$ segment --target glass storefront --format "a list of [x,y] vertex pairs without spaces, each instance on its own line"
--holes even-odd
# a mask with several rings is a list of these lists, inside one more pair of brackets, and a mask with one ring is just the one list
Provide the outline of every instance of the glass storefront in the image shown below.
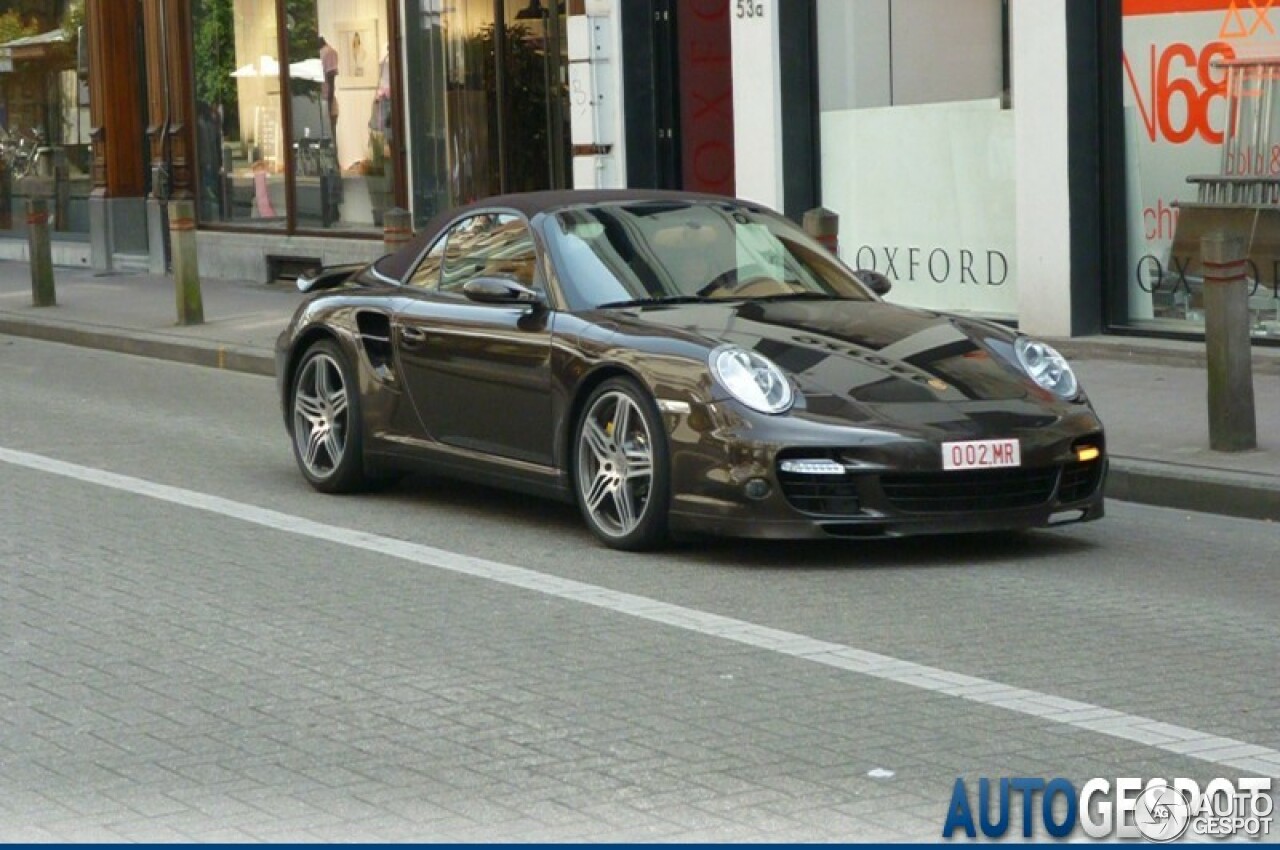
[[1006,54],[1009,3],[999,0],[817,0],[822,201],[841,216],[841,256],[850,266],[884,272],[894,283],[889,302],[1013,319],[1018,313],[1016,285],[1014,122],[1010,106]]
[[535,0],[406,0],[406,45],[409,88],[418,94],[407,103],[414,214],[419,225],[444,208],[498,193],[567,187],[571,172],[567,96],[567,30],[564,4]]
[[[407,198],[419,226],[442,209],[492,194],[568,186],[571,170],[567,97],[567,34],[565,5],[532,0],[407,0],[395,5],[382,0],[192,0],[201,223],[310,232],[370,233],[381,227],[383,211],[394,205],[398,183],[405,180]],[[404,15],[404,57],[391,54],[392,12]],[[409,97],[397,102],[395,63],[402,60]],[[401,140],[395,126],[402,105],[409,134]],[[407,175],[399,165],[398,144],[406,150]]]
[[1113,273],[1113,285],[1123,287],[1117,323],[1127,327],[1160,332],[1203,332],[1204,278],[1200,260],[1200,239],[1208,232],[1223,230],[1246,237],[1249,253],[1251,331],[1255,337],[1280,340],[1280,5],[1212,0],[1123,0],[1122,60],[1125,166],[1126,267]]
[[194,0],[192,9],[199,174],[199,213],[202,222],[270,229],[372,232],[381,226],[383,212],[394,205],[392,78],[387,4],[381,0]]
[[0,233],[25,233],[26,201],[34,197],[44,198],[50,212],[51,229],[60,236],[88,234],[88,197],[90,192],[88,91],[77,70],[78,33],[58,29],[12,38],[0,45]]

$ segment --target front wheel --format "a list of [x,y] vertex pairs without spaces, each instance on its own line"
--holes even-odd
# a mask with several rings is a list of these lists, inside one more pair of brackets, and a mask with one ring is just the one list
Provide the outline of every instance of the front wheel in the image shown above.
[[636,551],[656,548],[667,541],[670,471],[666,435],[654,402],[633,380],[616,377],[603,383],[590,395],[576,429],[574,479],[576,498],[588,526],[599,539],[612,548]]
[[361,489],[365,484],[360,406],[357,383],[346,356],[336,342],[324,339],[308,349],[296,373],[291,390],[291,426],[294,454],[300,469],[311,485],[322,492],[339,493]]

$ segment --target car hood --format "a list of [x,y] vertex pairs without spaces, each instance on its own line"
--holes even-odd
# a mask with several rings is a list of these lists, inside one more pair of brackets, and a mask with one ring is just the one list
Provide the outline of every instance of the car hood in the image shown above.
[[791,376],[800,392],[797,415],[844,423],[901,423],[905,420],[945,427],[950,422],[956,431],[1002,433],[1056,422],[1071,406],[1036,385],[1016,364],[1013,348],[1016,333],[992,323],[876,302],[836,301],[749,301],[718,304],[660,305],[635,309],[630,315],[652,333],[699,337],[708,346],[733,344],[762,353]]

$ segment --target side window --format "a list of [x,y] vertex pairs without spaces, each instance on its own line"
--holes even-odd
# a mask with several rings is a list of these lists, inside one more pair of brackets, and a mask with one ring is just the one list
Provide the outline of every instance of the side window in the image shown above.
[[536,255],[532,235],[523,219],[515,215],[490,213],[473,216],[460,222],[450,232],[445,246],[440,289],[445,292],[460,292],[463,285],[474,277],[487,276],[508,278],[532,289],[536,284]]
[[441,238],[436,241],[427,254],[421,261],[408,280],[408,285],[425,289],[433,289],[438,286],[440,277],[441,264],[444,253],[446,238]]

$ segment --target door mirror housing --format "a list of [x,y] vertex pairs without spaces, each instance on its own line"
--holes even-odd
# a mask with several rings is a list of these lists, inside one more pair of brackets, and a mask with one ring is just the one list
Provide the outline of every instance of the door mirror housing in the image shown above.
[[892,287],[892,283],[888,277],[884,274],[876,271],[866,270],[857,270],[855,274],[857,278],[877,295],[882,297],[888,294]]
[[544,299],[540,293],[510,278],[496,277],[479,277],[467,282],[462,288],[462,292],[468,299],[479,303],[534,306],[544,304]]

